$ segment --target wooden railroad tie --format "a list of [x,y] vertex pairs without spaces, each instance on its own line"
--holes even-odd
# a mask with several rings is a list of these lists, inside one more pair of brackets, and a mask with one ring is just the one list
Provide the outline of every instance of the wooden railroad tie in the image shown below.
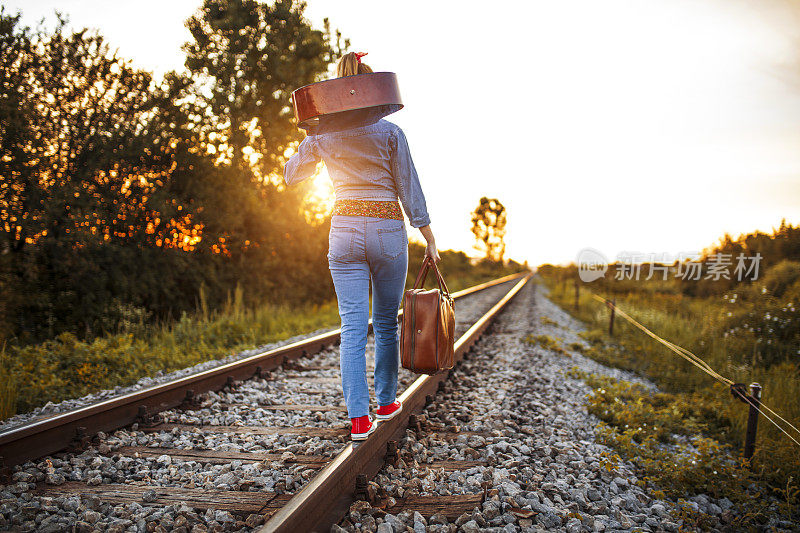
[[[127,446],[112,451],[107,455],[121,455],[131,457],[137,456],[142,457],[157,458],[163,455],[167,455],[174,459],[212,464],[227,464],[232,461],[239,460],[245,462],[277,462],[282,460],[282,453],[246,452],[188,449],[139,446]],[[420,468],[438,469],[443,468],[447,471],[467,470],[474,467],[488,464],[483,460],[444,460],[428,463],[419,463]],[[322,468],[332,458],[315,455],[293,455],[291,459],[284,460],[283,462],[293,464],[302,464],[314,469]]]
[[[154,485],[106,484],[90,486],[82,482],[68,482],[57,486],[43,486],[36,489],[36,494],[54,497],[63,496],[68,497],[78,495],[94,495],[102,501],[116,505],[137,503],[141,505],[161,506],[185,504],[193,509],[204,511],[209,509],[220,510],[243,514],[256,513],[270,513],[280,508],[291,498],[292,494],[277,494],[270,492],[253,492],[171,487]],[[145,491],[153,490],[157,497],[152,501],[145,501],[143,498]]]
[[481,436],[485,438],[491,438],[495,436],[487,431],[471,431],[465,430],[463,431],[423,431],[417,435],[420,438],[433,438],[439,440],[454,440],[461,436]]
[[443,460],[441,461],[435,461],[431,463],[419,463],[419,468],[423,468],[426,467],[432,470],[442,468],[446,471],[452,472],[453,471],[467,470],[479,466],[486,466],[488,463],[484,460]]
[[[341,377],[317,377],[293,375],[288,375],[286,376],[281,376],[275,379],[275,381],[299,381],[308,383],[323,384],[341,384]],[[374,377],[367,374],[367,381],[371,383],[374,382]]]
[[340,368],[337,366],[317,365],[303,365],[294,361],[288,361],[283,364],[283,370],[287,371],[291,370],[296,372],[315,371],[333,370],[337,370]]
[[[130,457],[134,456],[156,458],[166,454],[174,459],[212,464],[228,464],[233,461],[238,460],[245,462],[276,462],[281,461],[282,453],[244,452],[169,448],[138,446],[129,446],[113,450],[109,455],[117,454]],[[286,463],[306,465],[310,468],[319,469],[331,459],[323,456],[307,455],[293,455],[291,459],[285,460]]]
[[422,516],[429,517],[438,513],[443,515],[450,520],[454,520],[466,512],[470,512],[476,507],[480,507],[483,500],[483,493],[475,494],[450,495],[410,496],[396,500],[396,505],[387,508],[385,501],[377,507],[388,513],[396,514],[405,510],[418,511]]
[[241,426],[207,425],[178,424],[174,423],[163,423],[156,426],[142,428],[139,430],[147,433],[151,433],[165,431],[171,431],[176,428],[181,431],[190,432],[197,430],[206,433],[225,433],[259,435],[292,435],[327,438],[332,439],[341,436],[348,436],[351,428],[342,426],[333,428],[317,428],[311,427],[307,428],[287,427]]
[[286,404],[268,405],[256,403],[219,403],[214,405],[225,409],[238,408],[259,409],[281,411],[304,411],[306,410],[320,412],[327,412],[331,411],[338,412],[346,412],[346,406],[323,405],[301,404]]
[[318,395],[327,394],[338,394],[338,391],[325,390],[313,389],[300,389],[292,392],[296,394]]

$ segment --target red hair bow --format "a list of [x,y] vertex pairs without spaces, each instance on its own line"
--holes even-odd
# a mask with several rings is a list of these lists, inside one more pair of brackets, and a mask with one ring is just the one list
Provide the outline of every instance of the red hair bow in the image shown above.
[[362,57],[368,54],[369,53],[362,53],[356,52],[355,55],[359,64],[361,63],[361,57]]

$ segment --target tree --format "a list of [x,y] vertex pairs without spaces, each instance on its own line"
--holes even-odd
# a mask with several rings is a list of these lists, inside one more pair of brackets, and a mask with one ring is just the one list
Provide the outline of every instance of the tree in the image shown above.
[[302,135],[294,123],[290,95],[294,89],[320,80],[326,73],[329,65],[341,56],[349,45],[349,40],[340,45],[341,35],[337,30],[335,40],[330,32],[328,20],[324,20],[324,31],[313,29],[304,17],[305,3],[286,0],[265,3],[254,0],[205,0],[201,8],[186,23],[195,41],[182,46],[187,55],[186,66],[195,77],[201,90],[197,95],[207,109],[209,120],[201,124],[203,145],[213,145],[212,152],[235,167],[252,171],[259,181],[266,182],[281,177],[285,151],[292,143],[302,140]]
[[231,261],[243,266],[237,273],[244,285],[250,279],[248,295],[264,297],[268,293],[255,290],[260,286],[274,298],[278,289],[304,298],[318,298],[331,277],[324,275],[327,240],[324,227],[311,227],[302,213],[303,199],[312,182],[288,190],[283,186],[282,172],[287,150],[304,138],[293,117],[290,95],[293,90],[326,77],[330,66],[349,46],[338,31],[333,36],[326,18],[323,31],[314,29],[304,17],[305,3],[288,0],[265,2],[253,0],[205,0],[195,15],[186,22],[193,39],[182,47],[187,54],[186,66],[196,81],[198,151],[209,155],[226,181],[209,189],[206,196],[214,208],[204,210],[205,224],[224,232],[225,247],[232,254]]
[[193,308],[200,285],[205,284],[212,308],[238,283],[247,287],[247,305],[269,299],[289,302],[328,299],[331,289],[324,252],[327,240],[323,228],[309,226],[300,210],[302,191],[282,189],[272,178],[280,169],[286,149],[303,136],[292,122],[289,90],[322,78],[341,49],[326,31],[314,30],[303,17],[304,4],[281,0],[267,4],[246,0],[207,0],[189,23],[196,42],[188,45],[190,76],[172,71],[160,80],[111,53],[101,36],[86,29],[67,33],[63,16],[53,32],[18,27],[19,18],[0,10],[0,340],[34,342],[67,331],[88,337],[114,329],[128,317],[144,316],[165,321]]
[[476,248],[481,249],[485,252],[486,258],[497,261],[502,261],[505,251],[505,244],[504,239],[506,231],[506,209],[498,199],[482,197],[477,208],[472,212],[472,230],[477,242]]
[[129,285],[116,278],[124,257],[135,260],[130,252],[150,248],[191,250],[200,237],[201,228],[194,220],[196,213],[183,184],[172,179],[184,170],[179,163],[181,148],[174,141],[173,128],[163,117],[170,115],[176,96],[191,80],[172,76],[157,84],[150,73],[138,70],[109,51],[101,36],[89,34],[86,29],[68,34],[63,31],[67,20],[57,13],[58,24],[52,34],[16,28],[20,16],[0,15],[0,108],[3,119],[0,140],[0,249],[5,256],[2,281],[16,286],[15,291],[6,287],[16,328],[19,333],[51,335],[63,329],[92,330],[92,320],[116,297],[130,299]]

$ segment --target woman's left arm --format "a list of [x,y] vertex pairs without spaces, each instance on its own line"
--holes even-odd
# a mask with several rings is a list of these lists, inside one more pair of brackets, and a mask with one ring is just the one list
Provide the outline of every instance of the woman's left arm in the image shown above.
[[298,147],[298,151],[288,160],[284,168],[284,179],[287,185],[301,182],[313,175],[315,169],[320,159],[316,148],[316,142],[313,136],[306,136]]

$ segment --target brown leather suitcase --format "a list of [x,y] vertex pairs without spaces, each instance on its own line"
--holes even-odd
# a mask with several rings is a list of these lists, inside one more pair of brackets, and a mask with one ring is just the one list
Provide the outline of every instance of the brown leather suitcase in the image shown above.
[[[403,301],[403,311],[400,332],[400,350],[402,367],[421,374],[435,374],[444,370],[451,369],[454,365],[454,336],[455,324],[454,301],[434,261],[427,256],[423,261],[420,271],[412,288],[405,291]],[[429,290],[422,289],[429,267],[433,267],[440,288]]]

